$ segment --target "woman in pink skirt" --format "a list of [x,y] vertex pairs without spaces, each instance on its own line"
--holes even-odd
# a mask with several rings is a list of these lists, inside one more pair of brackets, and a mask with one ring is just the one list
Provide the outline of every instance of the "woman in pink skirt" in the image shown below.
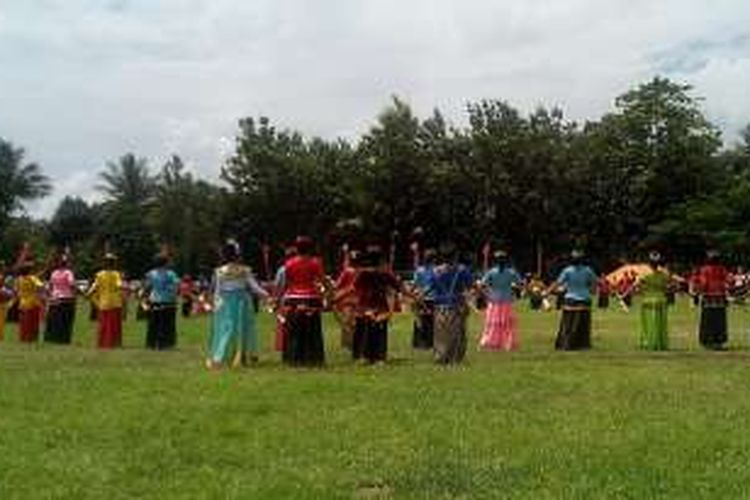
[[513,288],[521,283],[521,278],[517,271],[511,266],[507,253],[503,251],[499,251],[494,254],[494,266],[483,276],[481,284],[487,296],[488,305],[486,311],[484,330],[480,342],[480,348],[489,351],[511,351],[518,349],[518,338],[516,328],[516,318],[513,309],[513,303],[514,297]]

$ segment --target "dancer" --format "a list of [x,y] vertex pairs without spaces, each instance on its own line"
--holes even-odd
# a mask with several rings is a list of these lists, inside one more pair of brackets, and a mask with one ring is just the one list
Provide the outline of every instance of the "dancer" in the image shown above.
[[571,263],[561,273],[557,279],[551,286],[551,290],[563,290],[564,297],[563,312],[555,344],[556,350],[583,350],[591,348],[591,297],[593,289],[597,281],[597,277],[591,268],[584,264],[583,260],[584,254],[579,250],[574,250],[571,254]]
[[112,349],[122,346],[122,330],[123,284],[122,276],[117,269],[117,256],[112,253],[106,253],[103,262],[103,268],[96,274],[94,282],[86,294],[96,306],[98,327],[97,331],[98,337],[97,344],[99,349]]
[[155,260],[155,268],[147,273],[144,283],[144,292],[148,298],[148,322],[146,340],[146,348],[156,350],[174,349],[176,342],[176,330],[177,296],[180,284],[179,278],[175,272],[168,267],[170,261],[166,255],[158,255]]
[[484,330],[480,342],[480,349],[495,351],[499,350],[508,351],[516,350],[518,346],[518,340],[516,328],[516,317],[513,310],[514,294],[514,288],[518,287],[522,281],[521,277],[509,262],[508,254],[504,251],[497,251],[494,255],[494,265],[482,278],[481,285],[485,291],[488,301],[488,306],[486,310]]
[[284,262],[284,285],[282,297],[282,308],[286,321],[285,363],[296,366],[320,366],[324,364],[325,354],[322,329],[321,314],[323,307],[323,292],[329,289],[320,259],[313,255],[313,242],[309,237],[299,236],[295,243],[298,254]]
[[71,342],[76,310],[76,287],[74,274],[71,268],[69,256],[64,254],[58,258],[58,262],[50,276],[48,290],[50,298],[44,338],[46,342],[62,344],[70,344]]
[[5,328],[7,311],[13,299],[13,293],[12,288],[8,286],[9,281],[9,277],[6,277],[6,267],[4,261],[0,261],[0,341],[4,340],[4,332]]
[[335,289],[333,309],[341,327],[341,346],[348,350],[352,350],[357,319],[357,295],[354,287],[354,283],[358,273],[359,268],[362,263],[362,255],[356,250],[348,251],[348,256],[338,277],[335,284]]
[[467,343],[466,332],[466,324],[469,311],[466,294],[471,290],[473,283],[473,277],[469,268],[457,263],[455,247],[449,245],[441,249],[438,263],[430,279],[430,285],[434,291],[435,314],[434,331],[434,359],[437,364],[447,364],[460,363],[465,356]]
[[43,314],[43,296],[44,284],[34,272],[34,264],[32,260],[25,260],[20,265],[18,270],[19,274],[16,278],[15,283],[15,292],[18,302],[19,319],[18,326],[19,341],[25,343],[33,343],[38,341],[40,325]]
[[649,254],[649,261],[650,273],[641,277],[637,287],[642,296],[641,305],[641,332],[639,345],[641,349],[657,351],[668,349],[668,309],[667,296],[670,286],[670,275],[659,267],[661,260],[661,256],[658,252],[654,251]]
[[257,282],[250,268],[242,264],[239,245],[231,239],[222,248],[222,265],[215,270],[213,281],[214,304],[206,365],[210,369],[216,370],[227,364],[234,366],[258,362],[259,342],[255,321],[255,312],[251,297],[256,296],[267,299],[269,295]]
[[729,277],[728,270],[720,263],[719,252],[712,250],[707,253],[707,261],[699,270],[697,276],[697,290],[700,294],[701,298],[700,304],[701,310],[699,333],[699,342],[706,348],[712,350],[722,350],[728,339],[727,328],[727,288]]
[[413,331],[412,345],[414,349],[428,350],[433,348],[434,343],[435,299],[435,292],[432,285],[436,255],[435,249],[427,249],[424,253],[422,265],[417,267],[414,273],[413,280],[413,288],[412,293],[418,297],[415,303],[417,317],[414,322]]
[[388,300],[388,293],[405,291],[397,278],[386,266],[385,256],[380,246],[372,246],[367,249],[357,269],[352,285],[356,299],[356,314],[354,335],[352,347],[352,356],[355,361],[361,360],[372,364],[385,362],[388,348],[388,323],[391,316],[391,311]]

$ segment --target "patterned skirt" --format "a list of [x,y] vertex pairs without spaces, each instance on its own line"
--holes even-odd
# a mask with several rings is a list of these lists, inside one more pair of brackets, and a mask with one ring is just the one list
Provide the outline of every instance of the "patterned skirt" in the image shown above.
[[447,364],[460,363],[465,356],[467,344],[466,328],[467,310],[465,304],[452,306],[438,305],[435,307],[434,330],[434,358],[437,364]]
[[517,323],[515,314],[511,302],[498,303],[490,302],[485,314],[485,323],[483,333],[480,342],[480,347],[485,350],[498,351],[496,350],[510,351],[518,349]]

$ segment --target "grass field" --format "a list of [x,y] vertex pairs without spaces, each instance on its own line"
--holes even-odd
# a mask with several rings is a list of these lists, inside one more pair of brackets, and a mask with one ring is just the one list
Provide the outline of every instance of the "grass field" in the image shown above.
[[[406,314],[395,319],[391,337],[391,361],[386,367],[355,367],[337,347],[339,330],[327,317],[328,367],[321,370],[299,370],[282,367],[276,354],[267,349],[258,367],[216,374],[201,369],[201,345],[206,323],[205,317],[180,322],[180,350],[155,354],[142,349],[145,324],[128,322],[124,349],[112,353],[93,350],[92,325],[79,313],[75,347],[19,346],[10,326],[0,347],[0,498],[508,498],[749,498],[750,492],[750,354],[750,312],[736,307],[730,314],[731,351],[706,353],[699,348],[694,333],[697,313],[681,302],[670,316],[673,352],[652,354],[635,350],[638,314],[611,310],[594,316],[594,350],[586,353],[554,353],[552,345],[558,314],[521,311],[522,350],[513,354],[476,353],[479,317],[471,318],[472,348],[465,365],[446,369],[431,365],[428,354],[410,350],[411,317]],[[272,318],[264,315],[260,320],[266,348],[272,344]]]

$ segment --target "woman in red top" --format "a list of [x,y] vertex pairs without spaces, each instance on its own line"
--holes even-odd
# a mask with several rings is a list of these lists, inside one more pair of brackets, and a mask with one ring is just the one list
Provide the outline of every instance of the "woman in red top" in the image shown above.
[[325,358],[321,317],[323,307],[322,292],[326,287],[324,270],[320,259],[312,255],[313,249],[313,241],[306,237],[298,237],[295,243],[298,255],[289,258],[284,264],[283,279],[282,306],[286,323],[286,338],[283,360],[290,365],[323,365]]
[[391,314],[388,298],[389,293],[403,291],[400,281],[389,271],[385,267],[385,261],[383,251],[378,247],[372,247],[367,250],[362,263],[362,267],[357,270],[353,283],[353,287],[356,298],[356,318],[352,351],[353,359],[357,361],[362,359],[370,363],[382,363],[386,360],[388,344],[388,324]]
[[726,296],[729,277],[729,272],[719,261],[719,252],[709,251],[706,264],[699,269],[697,276],[697,283],[698,291],[701,295],[701,315],[699,333],[700,342],[706,349],[721,350],[728,339],[727,330],[727,300]]

